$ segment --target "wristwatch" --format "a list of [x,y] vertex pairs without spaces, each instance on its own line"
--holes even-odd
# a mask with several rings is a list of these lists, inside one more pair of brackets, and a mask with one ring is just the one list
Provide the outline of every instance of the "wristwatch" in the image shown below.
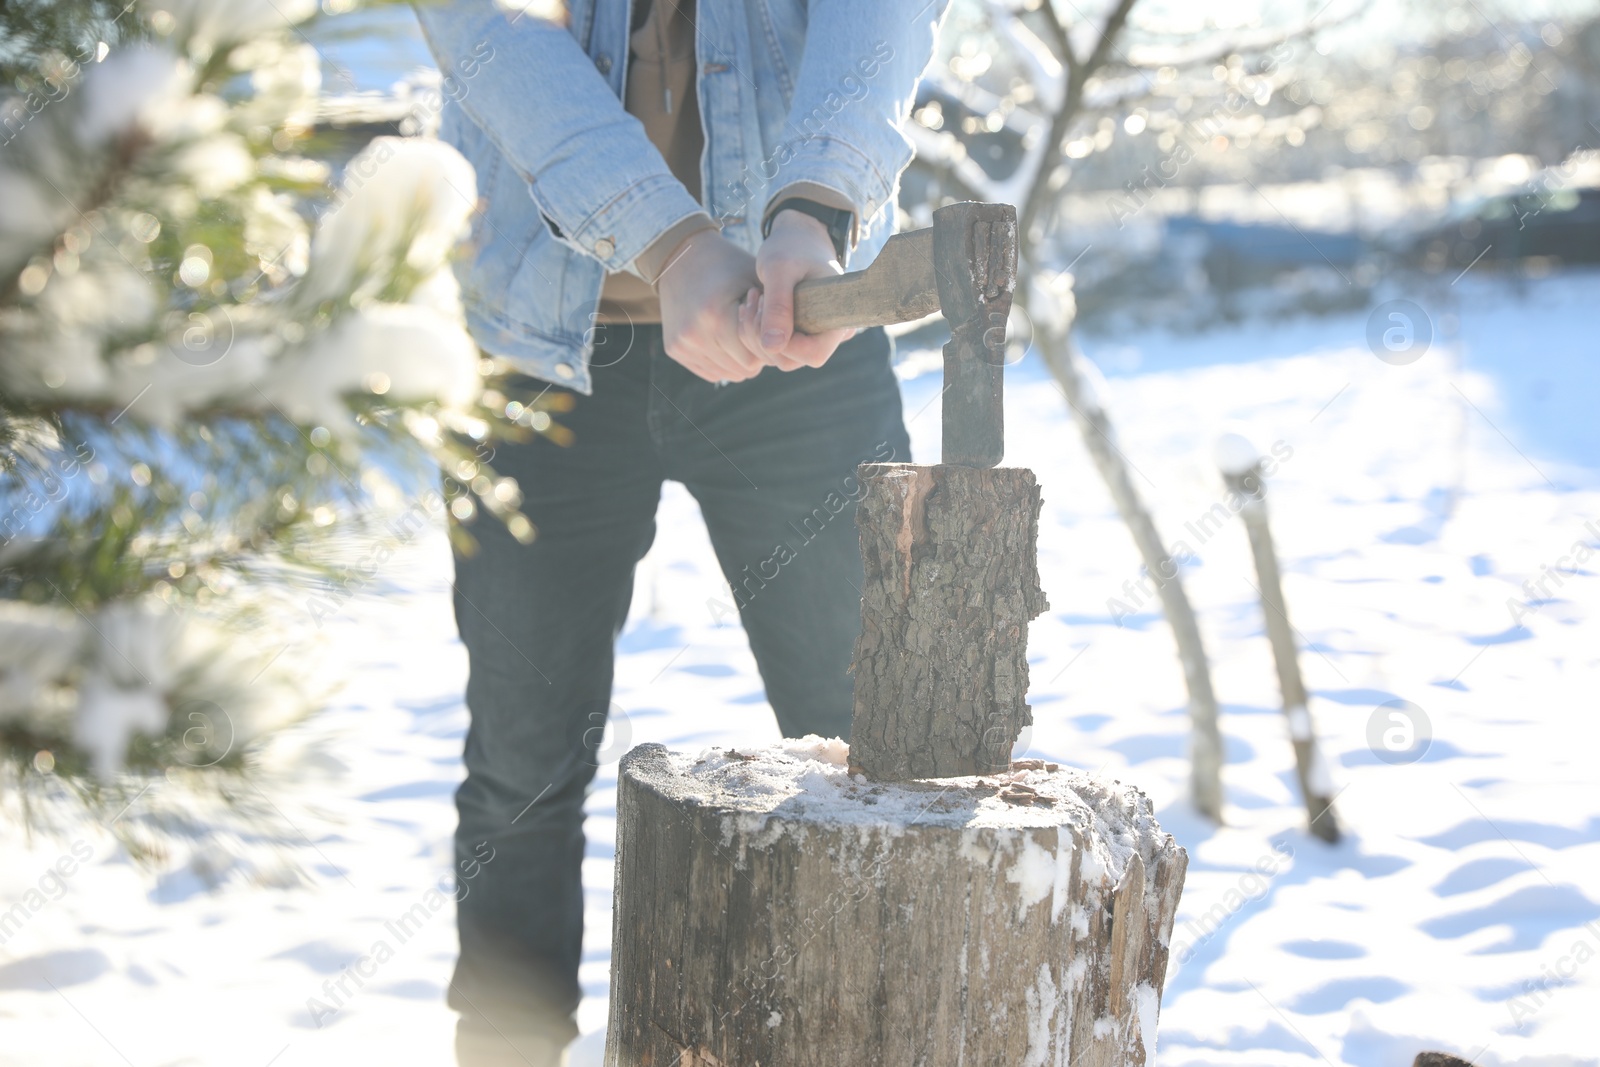
[[781,201],[768,212],[762,227],[762,238],[769,236],[774,220],[781,211],[792,210],[811,216],[823,223],[834,246],[840,262],[844,263],[855,218],[853,212],[830,207],[808,199],[797,197],[790,197]]

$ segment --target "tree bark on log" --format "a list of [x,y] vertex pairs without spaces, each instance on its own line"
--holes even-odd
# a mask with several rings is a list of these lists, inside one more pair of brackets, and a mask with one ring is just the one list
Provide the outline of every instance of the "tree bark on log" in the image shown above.
[[1015,740],[1032,719],[1028,704],[1027,626],[1048,606],[1037,579],[1037,529],[1042,500],[1032,471],[1018,468],[979,468],[950,465],[863,464],[857,473],[866,491],[857,512],[864,568],[861,633],[855,650],[852,759],[871,778],[896,780],[992,773],[1008,769]]
[[1153,819],[1149,801],[1134,789],[1035,761],[997,778],[875,784],[847,773],[842,750],[832,759],[801,751],[813,738],[754,753],[710,752],[696,760],[648,743],[633,750],[620,764],[613,953],[607,1067],[968,1067],[993,1064],[1067,1067],[1137,1067],[1150,1063],[1172,927],[1188,856]]

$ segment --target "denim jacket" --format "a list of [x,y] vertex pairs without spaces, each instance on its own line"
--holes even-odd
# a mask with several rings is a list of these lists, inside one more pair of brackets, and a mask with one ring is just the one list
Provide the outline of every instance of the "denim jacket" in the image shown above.
[[946,0],[697,0],[698,100],[707,142],[701,161],[702,207],[674,177],[638,122],[622,109],[630,24],[630,0],[569,0],[564,23],[530,13],[552,7],[551,0],[427,0],[416,5],[423,31],[445,78],[440,137],[460,150],[476,168],[482,209],[474,219],[471,248],[457,264],[470,331],[484,350],[509,359],[523,372],[588,394],[593,319],[605,273],[634,268],[634,258],[677,223],[705,209],[734,243],[754,253],[761,240],[761,221],[772,195],[797,182],[819,183],[855,206],[859,227],[851,269],[870,263],[892,231],[897,182],[913,151],[901,128],[911,108],[917,79],[929,61]]

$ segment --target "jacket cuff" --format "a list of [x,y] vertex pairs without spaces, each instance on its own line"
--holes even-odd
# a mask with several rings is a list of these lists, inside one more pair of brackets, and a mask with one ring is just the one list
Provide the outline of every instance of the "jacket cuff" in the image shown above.
[[[768,202],[770,206],[797,185],[815,186],[830,191],[855,213],[857,231],[866,236],[875,230],[873,220],[888,206],[892,207],[895,184],[892,175],[899,170],[886,171],[848,140],[824,135],[815,137],[799,145],[785,168],[785,174],[790,179]],[[892,227],[893,210],[887,215]],[[910,158],[909,146],[904,154]]]
[[[572,230],[561,234],[570,244],[601,262],[608,272],[623,272],[667,228],[703,210],[673,175],[664,173],[646,178],[586,218]],[[542,194],[562,184],[546,178],[531,185],[531,194],[548,216],[559,217],[566,212],[548,210]]]
[[668,258],[686,238],[703,230],[720,230],[706,212],[700,212],[689,216],[672,225],[634,258],[632,270],[653,287],[669,265]]
[[809,200],[824,206],[852,213],[848,249],[853,250],[860,241],[860,214],[857,206],[845,193],[816,181],[802,180],[788,183],[774,192],[769,198],[762,219],[762,232],[767,230],[773,214],[784,200],[794,198]]

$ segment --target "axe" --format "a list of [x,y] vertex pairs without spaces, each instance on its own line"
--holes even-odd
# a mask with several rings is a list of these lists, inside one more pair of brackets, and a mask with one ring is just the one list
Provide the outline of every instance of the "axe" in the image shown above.
[[964,201],[935,210],[933,227],[892,236],[872,264],[860,271],[804,281],[795,288],[794,319],[796,329],[805,333],[906,322],[942,311],[952,335],[943,350],[944,368],[942,463],[983,469],[997,465],[1003,456],[1003,376],[1007,321],[1017,278],[1017,220],[1014,206]]

